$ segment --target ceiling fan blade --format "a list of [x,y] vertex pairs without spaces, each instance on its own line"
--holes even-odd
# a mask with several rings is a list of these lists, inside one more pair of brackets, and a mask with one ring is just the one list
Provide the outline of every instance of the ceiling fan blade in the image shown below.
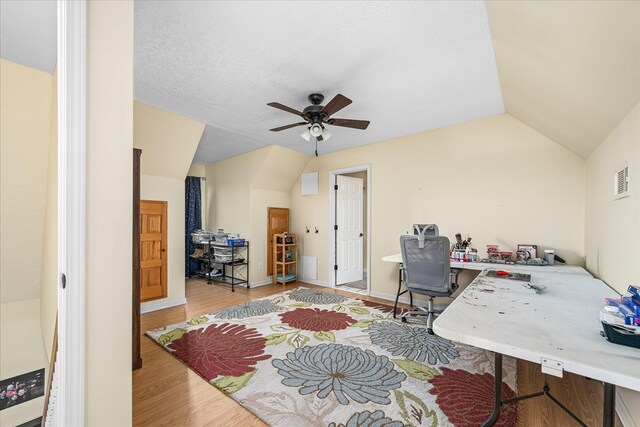
[[339,111],[347,106],[353,102],[341,94],[337,94],[323,109],[321,112],[325,114],[328,117],[332,116],[335,113]]
[[337,126],[346,127],[365,130],[371,122],[364,120],[342,119],[337,118],[335,119],[331,119],[326,122],[327,124]]
[[300,116],[303,116],[303,113],[292,108],[286,106],[282,104],[276,102],[272,102],[267,104],[269,106]]
[[283,126],[271,129],[269,130],[272,131],[276,132],[280,131],[299,126],[308,124],[305,122],[298,122],[300,123],[296,123]]

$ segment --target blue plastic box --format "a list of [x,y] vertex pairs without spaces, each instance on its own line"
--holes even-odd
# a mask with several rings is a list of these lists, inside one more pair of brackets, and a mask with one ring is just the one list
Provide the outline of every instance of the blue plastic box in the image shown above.
[[245,239],[235,238],[237,239],[227,239],[227,246],[235,246],[233,247],[240,246],[244,246],[245,244]]

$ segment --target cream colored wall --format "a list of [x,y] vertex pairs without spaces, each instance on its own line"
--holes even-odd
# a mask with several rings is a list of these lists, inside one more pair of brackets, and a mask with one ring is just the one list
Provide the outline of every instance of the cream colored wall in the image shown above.
[[[40,320],[40,301],[38,298],[8,303],[0,305],[0,334],[2,341],[0,348],[0,378],[5,379],[43,368],[48,368],[48,363],[42,339]],[[40,397],[0,412],[0,426],[15,426],[29,421],[42,415],[44,401],[44,397]]]
[[250,183],[252,166],[255,162],[256,156],[260,156],[261,149],[245,155],[236,157],[220,162],[206,165],[206,194],[207,228],[214,231],[221,228],[228,232],[238,233],[247,239],[250,234]]
[[296,179],[298,179],[302,169],[309,161],[312,157],[283,147],[273,145],[257,151],[263,152],[264,156],[259,156],[262,160],[256,168],[252,172],[252,176],[251,187],[282,191],[289,191]]
[[[589,271],[621,293],[625,292],[629,284],[640,284],[640,266],[638,248],[640,238],[640,104],[636,104],[626,117],[601,144],[586,161],[586,215],[585,240],[586,266]],[[630,196],[619,200],[613,198],[613,178],[616,171],[622,168],[628,161],[630,178]],[[636,424],[640,426],[640,393],[618,388],[620,393]]]
[[45,216],[43,240],[43,254],[42,275],[40,297],[40,318],[43,339],[48,359],[51,355],[57,312],[57,289],[58,277],[57,222],[58,218],[57,213],[57,176],[58,168],[57,162],[58,158],[57,135],[58,126],[57,119],[57,73],[54,73],[53,86],[53,93],[51,105],[51,117],[49,141],[50,146],[48,160]]
[[206,175],[206,166],[207,165],[203,164],[192,163],[188,171],[187,176],[192,176],[205,177]]
[[[167,201],[167,223],[168,227],[167,246],[167,286],[168,294],[166,299],[160,300],[169,304],[173,302],[178,303],[184,303],[185,299],[185,207],[185,185],[184,180],[146,175],[141,175],[141,199]],[[157,304],[159,300],[155,300],[150,302],[141,304],[143,308]]]
[[168,201],[167,294],[166,298],[142,304],[142,309],[150,310],[169,305],[185,303],[185,274],[184,267],[185,245],[185,213],[184,209],[185,199],[185,179],[190,169],[192,159],[204,129],[204,123],[135,101],[133,105],[133,135],[134,147],[141,149],[141,199]]
[[[302,235],[303,255],[318,257],[318,280],[329,281],[328,240],[330,225],[328,193],[328,171],[366,164],[371,164],[371,260],[372,293],[390,296],[395,295],[397,284],[397,266],[380,261],[383,256],[399,252],[399,236],[410,230],[412,223],[435,223],[439,225],[441,234],[453,239],[455,232],[470,233],[475,247],[484,255],[486,243],[498,243],[503,249],[515,251],[517,243],[538,244],[540,250],[550,247],[572,264],[583,264],[584,248],[584,160],[507,114],[313,158],[303,172],[319,171],[319,195],[301,197],[299,179],[291,192],[292,231]],[[322,233],[305,235],[304,224],[318,224]]]
[[269,207],[289,208],[290,204],[290,191],[282,191],[259,189],[250,189],[251,217],[251,238],[250,236],[251,248],[250,276],[251,282],[257,282],[265,280],[267,277],[267,212]]
[[53,87],[53,75],[4,60],[0,61],[0,302],[5,303],[28,299],[39,298],[42,273],[42,245],[45,216],[51,114]]
[[[605,281],[619,292],[624,292],[630,283],[640,283],[640,266],[638,248],[640,240],[640,180],[638,179],[640,170],[640,104],[637,104],[626,117],[602,143],[586,161],[586,217],[585,240],[586,265],[590,272]],[[626,164],[630,167],[630,196],[614,201],[613,192],[614,174]]]
[[141,174],[148,175],[162,176],[177,179],[185,179],[204,129],[204,123],[135,101],[134,106],[134,147],[142,149],[141,166]]
[[132,361],[131,334],[132,310],[131,302],[132,282],[131,266],[132,248],[132,216],[133,82],[133,53],[134,3],[129,0],[116,1],[87,1],[87,64],[86,193],[86,296],[85,423],[89,426],[126,426],[132,424],[132,384],[131,365]]
[[487,1],[488,17],[506,112],[586,159],[640,99],[640,1]]
[[250,282],[256,282],[266,279],[267,207],[288,207],[291,187],[300,174],[310,157],[279,146],[269,146],[237,157],[206,165],[206,186],[207,228],[215,231],[219,228],[224,228],[228,232],[239,233],[250,240]]

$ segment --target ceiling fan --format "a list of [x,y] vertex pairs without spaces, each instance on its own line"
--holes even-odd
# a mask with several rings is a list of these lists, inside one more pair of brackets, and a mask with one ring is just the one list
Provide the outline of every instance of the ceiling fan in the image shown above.
[[266,105],[300,116],[305,121],[270,129],[270,131],[277,132],[291,128],[306,125],[308,129],[300,135],[301,137],[310,142],[312,137],[316,138],[316,157],[317,155],[317,141],[323,141],[328,139],[333,135],[324,127],[327,125],[346,127],[364,130],[367,128],[370,122],[365,120],[358,120],[334,118],[330,117],[353,102],[342,94],[338,94],[325,106],[321,105],[324,99],[323,95],[318,93],[314,93],[307,96],[312,105],[310,105],[301,112],[276,102],[269,103]]

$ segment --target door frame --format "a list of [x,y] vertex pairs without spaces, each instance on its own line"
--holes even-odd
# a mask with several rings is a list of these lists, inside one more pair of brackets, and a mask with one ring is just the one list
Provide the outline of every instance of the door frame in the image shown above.
[[[57,425],[83,425],[85,421],[85,245],[86,238],[85,221],[86,112],[86,1],[71,2],[57,0],[57,24],[58,160],[58,274],[59,281],[57,294],[58,311],[58,345],[56,369],[57,395],[53,416]],[[61,282],[64,274],[66,285]]]
[[328,237],[328,274],[330,286],[336,287],[336,274],[334,268],[336,260],[336,241],[334,227],[336,220],[336,193],[334,187],[337,175],[341,175],[356,172],[360,172],[364,171],[367,173],[366,188],[367,201],[365,214],[367,221],[367,227],[366,231],[367,241],[366,248],[367,270],[367,295],[371,295],[371,279],[373,271],[371,260],[371,246],[372,238],[371,231],[372,227],[371,216],[371,195],[372,169],[370,164],[355,166],[328,171],[328,192],[329,198],[328,225],[327,230],[329,230]]

